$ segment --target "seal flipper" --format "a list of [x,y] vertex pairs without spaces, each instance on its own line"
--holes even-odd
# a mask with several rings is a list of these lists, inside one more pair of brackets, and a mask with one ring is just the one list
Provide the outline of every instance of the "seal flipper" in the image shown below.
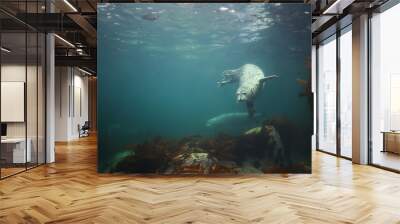
[[225,85],[226,84],[232,83],[235,81],[231,79],[224,79],[222,80],[217,82],[218,86],[221,87]]
[[240,69],[236,69],[232,70],[227,70],[223,71],[222,76],[223,76],[222,80],[217,82],[218,86],[220,86],[220,87],[226,84],[233,83],[237,82],[239,79],[240,73]]
[[280,77],[276,75],[272,75],[270,76],[264,77],[260,79],[260,82],[264,82],[269,79],[276,78]]
[[254,102],[252,101],[246,101],[246,105],[248,113],[248,115],[250,118],[254,117],[255,111],[256,113],[254,106]]

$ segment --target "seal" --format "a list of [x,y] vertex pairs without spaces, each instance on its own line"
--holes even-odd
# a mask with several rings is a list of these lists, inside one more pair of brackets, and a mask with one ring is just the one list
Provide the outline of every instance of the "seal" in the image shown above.
[[222,80],[217,82],[221,86],[231,83],[240,83],[236,92],[237,100],[239,102],[245,102],[248,112],[248,116],[253,117],[255,113],[254,100],[260,91],[264,86],[266,81],[273,78],[277,78],[277,75],[265,76],[262,70],[257,66],[253,64],[246,64],[237,69],[226,70],[222,73],[223,77]]

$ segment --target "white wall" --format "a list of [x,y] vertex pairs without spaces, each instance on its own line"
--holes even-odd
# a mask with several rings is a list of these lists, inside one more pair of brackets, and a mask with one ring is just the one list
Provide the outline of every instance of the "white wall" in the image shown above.
[[69,72],[69,68],[65,67],[56,67],[55,70],[55,141],[64,141],[68,140],[69,126],[68,122],[69,110],[68,112],[69,105],[68,100],[69,102],[69,94],[68,96],[70,80]]
[[77,69],[72,67],[56,67],[55,96],[55,141],[67,141],[79,138],[78,125],[83,125],[85,121],[88,121],[88,77]]
[[[43,81],[44,75],[40,66],[38,67],[29,65],[26,68],[25,64],[3,64],[1,67],[1,82],[22,82],[26,83],[26,107],[22,108],[23,112],[26,110],[27,120],[23,122],[7,122],[7,138],[24,138],[26,136],[30,138],[33,162],[37,162],[35,158],[39,158],[39,163],[44,163],[44,157],[45,137],[45,132],[44,128],[45,124],[44,115],[44,79]],[[1,110],[6,110],[9,108],[1,108]],[[40,153],[38,157],[36,153]],[[1,97],[7,97],[6,95]]]
[[[26,70],[25,64],[23,65],[14,64],[10,64],[8,65],[2,65],[1,68],[1,81],[18,81],[25,82],[25,73],[26,75],[25,68]],[[25,137],[25,122],[10,122],[12,123],[7,123],[7,137]],[[28,67],[28,71],[29,70],[33,67]],[[2,110],[6,108],[1,108]]]
[[[19,82],[26,82],[25,78],[26,74],[26,68],[27,70],[29,85],[36,85],[36,80],[32,80],[31,75],[36,76],[36,66],[29,66],[25,67],[25,65],[13,64],[6,64],[1,66],[1,81],[6,82],[18,81]],[[7,122],[7,133],[8,137],[25,137],[25,122]],[[28,105],[34,100],[29,98],[32,97],[36,98],[36,88],[28,88],[27,96],[28,106],[36,108],[36,101],[32,105]],[[27,116],[29,124],[28,123],[28,128],[33,126],[36,124],[36,113],[28,113]],[[30,122],[34,122],[35,124],[30,124]],[[6,109],[5,107],[1,110]],[[34,128],[36,131],[36,126]]]
[[74,79],[74,84],[73,82],[74,88],[74,108],[72,109],[73,113],[72,120],[72,136],[75,138],[79,137],[78,128],[77,129],[78,124],[83,125],[85,121],[88,121],[88,77],[86,76],[82,76],[82,72],[81,74],[80,72],[78,76],[75,72]]

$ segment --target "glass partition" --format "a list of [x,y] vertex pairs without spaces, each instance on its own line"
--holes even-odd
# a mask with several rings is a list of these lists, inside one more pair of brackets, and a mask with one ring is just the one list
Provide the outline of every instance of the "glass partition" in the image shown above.
[[31,151],[29,145],[26,141],[26,98],[26,78],[27,70],[26,61],[27,57],[26,40],[26,32],[16,32],[14,33],[1,33],[1,40],[2,51],[1,62],[1,108],[1,126],[2,132],[0,148],[1,150],[1,162],[2,160],[1,172],[2,178],[25,170],[27,162],[31,162]]
[[334,35],[319,45],[317,55],[318,53],[318,72],[317,76],[318,82],[317,92],[318,96],[318,135],[317,139],[318,143],[317,148],[320,150],[336,154],[336,105],[336,80],[337,76],[336,67],[336,36]]
[[45,76],[46,55],[45,48],[46,43],[45,34],[41,33],[38,33],[38,58],[37,73],[38,71],[37,78],[37,144],[38,152],[37,150],[38,155],[37,160],[38,164],[44,164],[46,160],[45,149],[45,101],[46,97],[45,95],[46,91],[45,90],[46,86],[45,81],[46,81]]
[[352,34],[351,25],[342,31],[339,41],[340,41],[340,94],[340,155],[349,158],[353,157],[352,156]]
[[37,85],[38,75],[38,47],[37,49],[38,41],[38,34],[35,32],[28,32],[27,35],[27,53],[28,51],[27,60],[27,79],[26,83],[27,93],[26,103],[27,105],[26,109],[27,117],[27,139],[28,149],[30,146],[31,155],[31,159],[29,163],[27,163],[28,168],[32,167],[37,165],[38,159],[38,151],[37,136],[38,128],[37,109],[38,101],[37,103],[38,91]]
[[379,14],[374,15],[371,20],[371,35],[372,46],[371,63],[372,67],[371,78],[371,127],[372,152],[371,159],[373,164],[396,170],[400,170],[400,80],[400,64],[398,58],[400,50],[400,33],[398,28],[398,21],[400,21],[400,4],[399,4]]
[[[0,157],[0,177],[1,179],[37,166],[37,165],[45,163],[45,70],[44,68],[46,56],[45,47],[46,42],[44,34],[29,25],[19,21],[10,16],[0,12],[0,43],[1,51],[0,64],[1,68],[0,79],[1,83],[0,88],[1,95],[0,100],[1,104],[0,108],[1,132]],[[8,3],[1,2],[0,7],[4,7],[8,10],[14,9],[18,12],[41,13],[43,10],[44,1],[22,2],[9,1]]]

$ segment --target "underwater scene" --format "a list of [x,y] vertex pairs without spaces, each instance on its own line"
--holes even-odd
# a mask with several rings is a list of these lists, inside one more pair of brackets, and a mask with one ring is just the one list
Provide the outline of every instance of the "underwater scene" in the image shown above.
[[313,126],[313,96],[311,90],[311,17],[310,6],[306,4],[238,3],[106,3],[98,5],[98,172],[146,173],[180,175],[283,173],[311,173],[311,138]]

